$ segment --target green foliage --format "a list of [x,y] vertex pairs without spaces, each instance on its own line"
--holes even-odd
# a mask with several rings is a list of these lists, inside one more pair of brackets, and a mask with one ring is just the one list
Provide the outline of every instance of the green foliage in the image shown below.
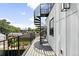
[[[19,45],[26,45],[30,44],[30,38],[26,37],[22,37],[19,41]],[[15,40],[11,40],[13,39],[9,40],[9,43],[8,41],[9,45],[9,46],[16,47],[18,47],[18,42],[17,37]]]
[[11,25],[9,27],[10,32],[20,32],[20,28],[15,27]]
[[9,22],[5,19],[1,19],[0,22],[0,32],[2,32],[3,34],[3,32],[7,33],[14,32],[20,32],[20,28],[15,27],[9,24],[11,23]]
[[28,30],[28,32],[30,32],[34,30],[29,27]]
[[38,32],[40,32],[40,28],[36,28],[35,31],[36,32],[40,33]]

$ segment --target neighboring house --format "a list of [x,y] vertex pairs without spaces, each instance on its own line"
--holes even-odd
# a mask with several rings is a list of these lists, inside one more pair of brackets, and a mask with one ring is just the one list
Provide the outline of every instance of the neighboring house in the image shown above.
[[6,40],[6,35],[5,35],[1,33],[0,34],[0,41],[2,41]]
[[19,36],[22,36],[24,34],[20,33],[9,33],[8,36],[17,36],[15,37]]
[[20,31],[22,32],[20,33],[25,34],[28,30],[27,29],[24,29]]
[[24,33],[26,34],[18,33],[9,33],[8,36],[9,38],[7,39],[16,38],[18,36],[20,36],[20,38],[25,37],[34,39],[35,37],[35,33],[33,32],[29,33]]
[[6,41],[6,35],[5,35],[1,33],[0,34],[0,57],[2,54],[3,56],[5,52],[1,50],[3,50],[3,43],[5,39]]

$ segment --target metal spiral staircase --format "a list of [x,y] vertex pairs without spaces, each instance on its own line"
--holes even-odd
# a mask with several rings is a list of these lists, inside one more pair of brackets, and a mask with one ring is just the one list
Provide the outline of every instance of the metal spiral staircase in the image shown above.
[[43,30],[44,29],[41,29],[45,27],[40,24],[42,23],[41,19],[42,21],[41,17],[48,17],[49,14],[54,4],[52,3],[43,3],[39,5],[34,11],[34,23],[36,26],[37,27],[41,28],[40,29],[40,44],[42,44],[42,37],[41,33]]

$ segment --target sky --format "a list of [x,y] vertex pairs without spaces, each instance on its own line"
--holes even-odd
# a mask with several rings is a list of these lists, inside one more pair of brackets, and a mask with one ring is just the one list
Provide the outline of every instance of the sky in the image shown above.
[[[17,27],[19,27],[23,29],[24,28],[29,28],[27,27],[35,28],[33,20],[33,10],[41,3],[69,3],[70,2],[75,3],[74,0],[73,1],[67,0],[0,0],[0,19],[3,19],[4,18],[11,22],[11,24]],[[77,2],[78,2],[79,1],[77,1]],[[1,3],[2,3],[2,4],[1,5]],[[4,5],[4,3],[5,3],[5,4]],[[10,3],[10,4],[9,5],[9,3]],[[13,3],[15,4],[12,4]],[[76,1],[76,0],[75,0],[75,1]]]
[[[37,3],[38,2],[34,3],[31,3],[27,1],[29,3],[0,3],[0,19],[5,19],[11,23],[11,25],[18,27],[20,27],[22,29],[27,29],[28,27],[35,28],[36,28],[34,24],[34,11],[36,7],[40,5],[41,2]],[[42,21],[43,19],[42,23],[40,24],[44,25],[45,24],[45,20],[43,20],[44,19],[46,18],[42,18]]]
[[11,22],[11,25],[13,25],[17,27],[20,27],[22,29],[29,28],[27,27],[35,28],[34,22],[33,19],[34,21],[33,16],[34,14],[33,13],[34,9],[40,4],[36,4],[24,3],[0,3],[0,19],[5,19],[10,22]]

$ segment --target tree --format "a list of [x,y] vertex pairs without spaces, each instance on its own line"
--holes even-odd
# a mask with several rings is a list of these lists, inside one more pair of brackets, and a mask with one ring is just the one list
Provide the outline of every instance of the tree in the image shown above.
[[35,31],[36,32],[40,33],[38,32],[40,32],[40,28],[36,28]]
[[10,21],[9,23],[6,19],[1,19],[0,22],[0,32],[6,33],[15,32],[20,32],[20,28],[18,28],[12,25],[10,25]]
[[34,30],[29,27],[28,30],[29,32],[30,30],[30,32]]

